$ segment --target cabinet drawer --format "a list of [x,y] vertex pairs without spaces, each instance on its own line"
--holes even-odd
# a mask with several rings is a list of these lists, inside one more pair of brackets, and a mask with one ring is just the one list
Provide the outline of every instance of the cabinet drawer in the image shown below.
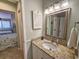
[[42,50],[38,49],[39,57],[38,55],[39,59],[55,59],[51,57],[44,52]]
[[33,57],[33,59],[53,59],[55,58],[51,57],[48,55],[43,51],[39,48],[34,45],[32,45]]
[[45,53],[43,53],[44,57],[44,59],[53,59],[55,58],[51,57]]

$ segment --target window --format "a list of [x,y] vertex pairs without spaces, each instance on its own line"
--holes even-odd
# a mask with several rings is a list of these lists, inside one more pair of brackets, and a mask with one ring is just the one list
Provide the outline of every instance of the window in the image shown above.
[[2,19],[1,17],[0,22],[0,31],[11,31],[11,23],[10,19]]
[[10,29],[11,28],[10,23],[10,21],[2,21],[3,30],[4,29]]
[[0,30],[2,28],[1,24],[1,20],[0,23]]
[[15,33],[16,33],[16,26],[15,13],[13,12],[6,11],[2,10],[4,11],[0,11],[0,35],[8,34]]

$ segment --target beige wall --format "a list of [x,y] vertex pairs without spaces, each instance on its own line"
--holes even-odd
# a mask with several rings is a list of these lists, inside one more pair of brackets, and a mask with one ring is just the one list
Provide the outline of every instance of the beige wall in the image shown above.
[[10,11],[16,12],[16,5],[12,3],[4,1],[0,1],[0,9]]
[[[25,51],[24,49],[25,53],[25,59],[31,59],[32,58],[31,54],[32,56],[31,47],[31,40],[35,38],[37,38],[41,36],[42,36],[42,29],[40,30],[32,30],[32,20],[31,11],[40,10],[38,11],[42,12],[42,0],[21,0],[22,2],[22,8],[23,16],[23,20],[24,34],[24,47]],[[40,20],[39,21],[40,23]]]

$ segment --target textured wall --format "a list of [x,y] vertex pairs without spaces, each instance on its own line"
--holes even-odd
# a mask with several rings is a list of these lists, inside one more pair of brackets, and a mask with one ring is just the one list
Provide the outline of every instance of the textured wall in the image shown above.
[[[31,42],[30,41],[34,38],[36,38],[42,36],[42,30],[32,30],[32,20],[31,11],[34,10],[32,11],[38,10],[42,12],[42,0],[22,0],[22,9],[23,15],[23,19],[24,33],[24,38],[25,52],[25,59],[31,59],[31,53],[32,55],[31,50],[31,45],[30,47]],[[40,23],[40,20],[39,21]]]
[[15,33],[13,34],[0,35],[0,51],[1,51],[9,47],[13,47],[17,46],[17,41],[16,36],[17,38],[16,33]]

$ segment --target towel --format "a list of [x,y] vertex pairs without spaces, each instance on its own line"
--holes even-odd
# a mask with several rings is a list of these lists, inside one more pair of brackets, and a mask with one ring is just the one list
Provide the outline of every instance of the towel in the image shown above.
[[78,38],[77,43],[78,55],[78,59],[79,59],[79,31],[78,34]]
[[70,35],[67,46],[70,48],[75,48],[76,50],[77,46],[77,40],[78,32],[76,27],[73,27],[71,31]]
[[77,43],[77,47],[79,50],[79,31],[78,33],[78,37],[77,40],[78,38]]

